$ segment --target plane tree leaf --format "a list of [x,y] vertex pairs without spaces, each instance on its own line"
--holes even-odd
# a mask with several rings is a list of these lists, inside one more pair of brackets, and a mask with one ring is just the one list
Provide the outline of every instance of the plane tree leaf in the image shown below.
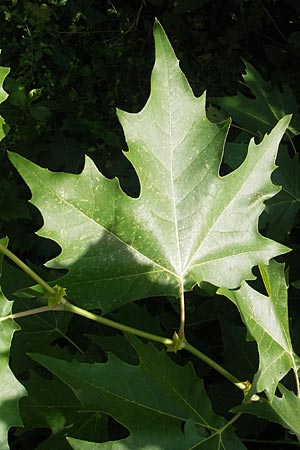
[[229,122],[217,124],[208,121],[205,110],[205,94],[198,98],[194,96],[162,27],[157,21],[154,28],[156,57],[151,79],[151,94],[143,110],[136,114],[118,111],[118,116],[123,127],[129,148],[128,157],[137,171],[141,187],[140,196],[136,200],[125,195],[116,180],[109,180],[101,175],[91,160],[87,158],[82,174],[52,173],[13,153],[10,158],[32,191],[32,203],[42,211],[44,225],[38,234],[56,241],[62,250],[59,256],[51,261],[47,266],[70,269],[63,282],[70,297],[87,308],[100,307],[105,313],[135,299],[168,294],[177,296],[204,280],[214,285],[235,288],[245,279],[253,278],[251,268],[260,262],[267,263],[271,257],[287,252],[287,248],[260,235],[257,230],[258,218],[264,208],[264,202],[280,190],[271,183],[270,176],[275,167],[274,163],[279,142],[289,123],[289,117],[283,118],[258,146],[251,140],[246,159],[238,169],[223,178],[219,174],[222,153]]
[[231,424],[221,417],[215,414],[205,391],[202,380],[197,377],[191,364],[182,367],[173,363],[165,351],[159,351],[151,344],[144,344],[139,339],[130,337],[129,341],[137,353],[140,361],[138,365],[131,365],[122,361],[110,353],[107,362],[100,364],[86,364],[75,361],[71,363],[51,357],[36,354],[31,355],[34,360],[43,365],[71,388],[81,404],[81,412],[90,411],[109,414],[131,432],[128,437],[118,441],[94,444],[88,442],[74,441],[74,448],[119,449],[133,450],[147,448],[162,450],[186,450],[190,449],[213,450],[241,450],[246,449],[235,435]]
[[252,98],[240,93],[235,96],[225,97],[214,97],[210,99],[213,103],[224,108],[236,123],[245,130],[247,130],[253,135],[261,136],[272,129],[279,119],[286,114],[293,114],[293,118],[287,132],[291,137],[300,133],[300,121],[298,111],[298,105],[295,96],[289,86],[284,85],[281,91],[269,81],[265,81],[254,67],[249,63],[245,61],[246,72],[243,76],[245,86],[249,89]]
[[268,397],[272,400],[279,381],[292,369],[297,380],[297,372],[299,368],[299,358],[294,352],[291,341],[289,327],[289,323],[287,301],[287,288],[284,271],[284,265],[272,260],[269,265],[261,268],[265,285],[268,292],[268,296],[261,294],[244,282],[238,290],[233,291],[223,288],[219,289],[218,293],[226,296],[235,303],[250,334],[257,343],[259,355],[259,368],[254,378],[252,392],[259,392],[266,391]]
[[[13,426],[22,425],[18,406],[20,398],[26,395],[26,390],[17,380],[14,375],[9,366],[9,354],[13,333],[19,329],[18,325],[11,319],[8,319],[0,322],[0,375],[1,385],[0,408],[0,448],[4,450],[9,450],[7,438],[8,430]],[[11,314],[13,302],[7,300],[0,287],[0,317]],[[0,252],[0,275],[2,272],[2,264],[3,254]],[[1,244],[7,246],[7,239],[1,239]]]

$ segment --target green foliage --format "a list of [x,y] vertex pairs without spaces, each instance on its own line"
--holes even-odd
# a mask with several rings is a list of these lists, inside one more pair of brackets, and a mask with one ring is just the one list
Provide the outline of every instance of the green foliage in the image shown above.
[[241,287],[238,290],[230,291],[223,288],[217,292],[226,296],[235,303],[239,310],[242,318],[252,338],[256,340],[260,357],[260,363],[258,371],[253,382],[253,388],[254,392],[259,392],[266,391],[268,397],[272,400],[279,381],[292,369],[297,380],[297,372],[299,368],[299,360],[294,353],[292,346],[289,330],[288,312],[287,305],[287,286],[286,284],[283,265],[273,260],[269,265],[263,267],[265,284],[267,288],[268,293],[267,297],[251,288],[247,283],[243,282]]
[[[20,398],[26,395],[25,387],[16,380],[9,366],[9,352],[13,335],[20,327],[12,320],[10,319],[1,323],[0,334],[0,368],[1,390],[0,406],[1,408],[0,435],[0,445],[3,450],[8,450],[7,436],[9,428],[17,425],[22,426],[22,422],[19,415],[18,404]],[[8,301],[0,289],[0,317],[5,316],[11,313],[13,302]],[[2,264],[3,254],[0,255],[0,274],[2,274]],[[1,244],[7,246],[7,239],[2,239]]]
[[239,93],[235,96],[219,98],[212,98],[213,103],[223,107],[234,121],[251,135],[257,136],[261,136],[270,131],[270,130],[284,114],[293,114],[293,119],[288,129],[288,133],[295,135],[299,133],[300,127],[300,120],[298,116],[298,106],[294,95],[289,86],[284,86],[281,93],[277,87],[272,86],[271,82],[266,82],[255,69],[252,65],[245,62],[246,73],[243,77],[245,86],[249,89],[250,93],[254,98],[250,98],[243,94]]
[[[32,355],[33,359],[40,363],[57,376],[72,389],[81,404],[81,412],[90,411],[109,414],[129,430],[131,435],[118,442],[119,448],[135,449],[149,447],[165,449],[185,449],[194,447],[213,450],[222,448],[241,450],[245,448],[234,435],[231,425],[224,419],[217,416],[213,411],[202,382],[196,375],[191,365],[180,367],[172,362],[165,352],[158,351],[150,344],[144,344],[135,338],[129,339],[138,355],[140,361],[139,365],[130,365],[118,359],[113,354],[108,355],[108,361],[104,364],[86,364],[75,362],[69,363],[41,355]],[[116,443],[106,443],[95,445],[97,449],[113,449]],[[88,448],[89,443],[79,442],[73,448]]]
[[[7,98],[8,94],[4,91],[3,86],[3,82],[5,78],[9,72],[9,70],[8,68],[0,67],[0,103],[2,103]],[[5,124],[4,120],[0,115],[0,141],[3,139],[6,133],[5,132]]]
[[[287,275],[296,287],[300,276],[292,259],[297,257],[299,155],[291,156],[288,151],[296,152],[299,129],[297,102],[290,88],[281,89],[267,82],[248,62],[246,80],[256,97],[248,100],[243,93],[218,105],[241,104],[233,113],[235,131],[229,131],[222,165],[222,152],[230,121],[214,120],[227,114],[209,105],[206,118],[205,96],[195,97],[160,24],[155,25],[156,58],[151,80],[151,93],[145,107],[135,115],[118,110],[129,150],[120,160],[120,175],[133,165],[139,179],[140,193],[134,174],[128,184],[106,178],[118,172],[116,161],[89,150],[95,139],[101,138],[101,148],[120,148],[120,130],[108,131],[101,117],[93,118],[92,103],[112,111],[112,90],[100,100],[94,80],[104,68],[95,61],[111,52],[116,61],[109,66],[115,91],[124,94],[126,82],[134,85],[130,69],[120,84],[114,79],[113,70],[125,56],[125,69],[131,67],[124,48],[110,42],[101,48],[95,45],[93,58],[82,65],[79,47],[71,44],[64,48],[43,39],[61,32],[58,9],[68,12],[67,35],[85,48],[92,42],[84,32],[94,30],[93,20],[108,30],[108,18],[97,8],[77,10],[74,2],[24,2],[26,14],[20,29],[34,46],[34,58],[23,41],[22,74],[18,69],[6,84],[10,94],[2,113],[12,127],[5,144],[23,154],[10,153],[10,158],[32,192],[32,202],[42,215],[24,200],[31,195],[15,175],[3,176],[9,163],[4,160],[1,169],[4,180],[2,198],[13,180],[12,199],[20,189],[25,192],[12,219],[35,217],[40,242],[47,254],[38,256],[51,270],[23,263],[7,250],[3,239],[0,250],[30,276],[36,271],[47,281],[31,288],[19,269],[3,263],[0,335],[3,377],[9,381],[1,389],[1,448],[7,448],[7,432],[10,450],[103,449],[227,449],[255,448],[262,450],[261,433],[269,433],[272,447],[299,446],[299,358],[294,351],[299,345],[299,308],[294,291],[287,288]],[[136,111],[146,96],[145,79],[139,101],[137,92],[120,101],[121,106]],[[123,20],[120,8],[111,5],[110,13],[126,35],[130,35],[130,24]],[[261,29],[263,21],[256,2],[243,2],[243,6]],[[18,19],[16,3],[10,9],[1,5],[7,25]],[[187,7],[198,14],[199,4],[214,11],[219,6],[212,2],[189,2]],[[174,5],[177,26],[186,8]],[[56,121],[58,132],[50,143],[46,137]],[[48,248],[50,239],[61,247],[59,255]],[[14,235],[11,218],[1,232]],[[130,186],[134,198],[126,195],[120,186]],[[286,143],[280,147],[276,170],[275,159],[281,137]],[[67,77],[57,77],[57,68],[68,71]],[[289,270],[272,259],[277,255],[285,262]],[[78,93],[93,94],[85,104]],[[225,42],[238,42],[233,31]],[[27,71],[38,73],[33,85]],[[87,157],[83,171],[83,150],[95,159]],[[164,8],[164,1],[146,2]],[[129,336],[135,333],[154,344]],[[290,126],[286,113],[295,113]],[[12,341],[16,320],[20,326]],[[256,264],[262,275],[255,280]],[[81,73],[80,83],[71,76]],[[133,22],[138,23],[143,5]],[[13,46],[6,45],[6,58]],[[15,144],[25,142],[24,151]],[[95,164],[102,161],[101,174]],[[244,117],[245,104],[251,113]],[[127,332],[126,338],[116,330]],[[45,66],[46,55],[51,65]],[[222,376],[233,384],[224,383]]]
[[260,398],[256,401],[239,406],[232,409],[235,412],[244,412],[257,415],[257,416],[280,424],[297,435],[299,441],[300,437],[300,432],[299,417],[298,413],[300,405],[299,397],[279,383],[278,387],[280,396],[274,396],[271,402],[266,401],[264,398]]
[[300,209],[300,187],[299,183],[300,177],[300,171],[299,154],[294,154],[292,158],[289,155],[286,148],[284,148],[278,153],[277,163],[279,167],[274,174],[274,181],[282,187],[281,191],[275,196],[267,202],[266,213],[266,219],[268,223],[268,235],[274,239],[281,240],[287,240],[289,234],[294,226],[298,221],[297,217]]

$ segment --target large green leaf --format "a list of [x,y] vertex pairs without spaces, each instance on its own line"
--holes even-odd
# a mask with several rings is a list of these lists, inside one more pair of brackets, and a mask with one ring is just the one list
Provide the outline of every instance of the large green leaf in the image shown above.
[[[4,102],[8,96],[8,95],[3,88],[3,84],[4,80],[8,74],[10,70],[9,68],[1,67],[0,65],[0,103]],[[3,139],[6,133],[5,132],[5,124],[4,120],[1,115],[0,118],[0,141]],[[0,52],[1,54],[1,49]]]
[[214,413],[201,380],[197,377],[191,364],[181,367],[172,362],[167,353],[156,349],[152,344],[145,344],[136,338],[131,337],[130,341],[139,356],[140,365],[130,365],[109,354],[108,361],[103,364],[85,364],[74,361],[70,363],[43,355],[31,355],[34,359],[53,373],[72,389],[82,405],[81,411],[105,412],[131,431],[129,437],[117,442],[100,443],[95,446],[88,442],[81,444],[71,442],[74,448],[83,448],[140,450],[148,448],[159,450],[186,450],[191,448],[205,450],[241,450],[245,448],[235,435],[229,422]]
[[47,265],[53,267],[70,269],[63,282],[71,297],[86,307],[101,307],[105,313],[129,301],[149,296],[170,294],[177,296],[204,280],[214,285],[235,288],[245,279],[253,278],[251,268],[260,262],[267,263],[271,257],[287,252],[287,248],[261,236],[257,230],[258,218],[264,208],[264,201],[276,194],[280,189],[272,184],[270,176],[275,167],[274,163],[279,142],[289,123],[289,117],[283,118],[260,145],[250,142],[247,158],[239,168],[225,177],[220,177],[219,173],[224,143],[229,123],[214,124],[208,121],[205,111],[205,95],[195,98],[162,27],[156,22],[154,32],[156,48],[156,58],[151,80],[151,93],[145,108],[137,114],[117,112],[129,147],[128,157],[137,171],[141,187],[139,199],[130,198],[121,191],[116,180],[107,180],[87,157],[84,170],[80,175],[53,173],[41,168],[16,154],[9,157],[33,192],[32,203],[40,209],[44,218],[44,225],[39,234],[58,242],[62,249],[61,254]]
[[260,361],[258,371],[254,377],[253,388],[254,392],[260,392],[266,390],[269,398],[272,399],[279,381],[292,369],[296,377],[299,366],[299,359],[294,352],[292,346],[289,329],[289,323],[287,301],[287,288],[284,271],[284,265],[272,260],[269,265],[262,268],[264,275],[264,280],[268,289],[268,296],[263,295],[252,288],[244,281],[239,289],[234,291],[223,288],[219,289],[218,293],[225,295],[236,304],[240,312],[242,318],[251,336],[256,340],[258,347]]
[[245,63],[246,69],[246,73],[243,77],[245,83],[254,98],[251,98],[239,93],[235,96],[219,98],[211,98],[212,102],[223,107],[237,124],[241,126],[244,130],[248,130],[252,134],[262,136],[264,133],[269,132],[276,123],[281,118],[286,114],[293,114],[293,118],[287,132],[292,136],[300,133],[300,121],[298,111],[298,105],[295,97],[289,86],[285,85],[281,91],[270,82],[265,81],[250,63]]
[[[9,355],[12,338],[15,331],[19,329],[18,325],[13,320],[9,319],[4,321],[0,321],[0,376],[1,384],[0,407],[0,446],[1,450],[9,450],[7,438],[8,430],[13,426],[22,425],[22,422],[20,418],[18,405],[20,398],[26,395],[26,390],[16,379],[9,366]],[[0,317],[8,315],[11,313],[13,302],[7,301],[0,288]],[[3,254],[0,252],[0,275],[2,272],[2,264]],[[2,239],[1,241],[2,245],[7,245],[7,239]]]

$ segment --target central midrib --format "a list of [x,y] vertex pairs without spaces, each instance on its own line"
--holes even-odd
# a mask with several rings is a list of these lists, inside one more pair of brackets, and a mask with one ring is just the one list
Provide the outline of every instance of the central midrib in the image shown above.
[[[173,169],[174,153],[173,155],[174,147],[173,143],[172,120],[172,111],[170,103],[170,94],[168,97],[168,104],[169,126],[169,137],[171,157],[170,169],[171,185],[172,203],[174,219],[175,231],[176,244],[177,248],[178,262],[178,275],[181,282],[183,279],[181,257],[178,226],[177,214],[175,200],[175,195],[174,178]],[[170,88],[169,83],[170,78],[169,67],[168,69],[168,88],[169,92],[173,92]],[[176,266],[173,268],[176,269]]]

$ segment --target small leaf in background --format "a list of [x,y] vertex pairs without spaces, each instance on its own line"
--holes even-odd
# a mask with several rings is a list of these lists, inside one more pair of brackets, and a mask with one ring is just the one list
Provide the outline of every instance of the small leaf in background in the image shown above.
[[51,173],[16,154],[10,154],[10,159],[28,184],[33,194],[32,203],[43,213],[44,225],[38,234],[57,242],[62,250],[59,256],[48,263],[49,267],[70,269],[63,281],[70,297],[86,308],[101,307],[103,314],[134,300],[159,295],[180,296],[183,290],[189,290],[196,284],[205,281],[217,286],[237,288],[244,279],[253,279],[252,267],[289,250],[285,247],[260,235],[257,230],[258,219],[264,208],[264,202],[278,192],[279,188],[272,183],[270,177],[274,169],[278,145],[291,118],[285,116],[258,146],[251,140],[246,159],[238,169],[223,178],[218,174],[229,122],[212,123],[207,119],[205,109],[205,95],[196,98],[179,66],[178,61],[161,25],[156,21],[154,28],[156,58],[151,80],[151,94],[143,110],[135,115],[118,110],[118,116],[123,128],[129,149],[128,158],[136,170],[141,186],[140,198],[130,198],[121,191],[117,181],[104,178],[88,157],[82,174]]
[[253,384],[252,393],[266,391],[270,400],[272,400],[279,382],[292,368],[296,378],[299,367],[299,359],[293,350],[290,336],[289,325],[287,301],[287,288],[284,271],[284,265],[272,260],[268,266],[264,266],[264,274],[267,278],[270,291],[270,296],[263,295],[252,288],[244,281],[238,290],[232,291],[222,288],[218,290],[218,293],[226,296],[235,303],[248,330],[252,338],[256,340],[259,354],[259,367],[254,379]]
[[74,448],[120,449],[135,450],[147,447],[166,450],[185,450],[192,447],[204,450],[244,450],[245,448],[235,435],[229,422],[214,413],[202,382],[196,375],[190,363],[183,368],[172,362],[165,351],[159,351],[151,344],[145,344],[136,338],[130,337],[129,341],[139,356],[140,365],[130,365],[110,354],[106,363],[100,364],[85,364],[74,361],[70,363],[43,355],[30,355],[33,359],[44,366],[71,388],[82,405],[81,411],[91,411],[109,414],[130,431],[129,437],[119,441],[95,444],[68,440]]
[[267,231],[268,236],[277,240],[286,240],[291,230],[294,225],[295,219],[300,209],[300,170],[299,155],[297,154],[291,158],[285,148],[280,149],[276,163],[280,167],[274,172],[273,181],[282,187],[281,191],[271,199],[266,202],[266,207],[265,211],[267,216],[266,219],[269,223]]
[[287,114],[293,114],[293,118],[288,128],[287,134],[296,135],[300,132],[300,121],[298,111],[298,105],[295,97],[289,86],[283,86],[282,92],[270,82],[266,82],[257,71],[250,63],[245,62],[246,70],[246,74],[243,75],[245,86],[249,88],[250,92],[255,98],[251,98],[239,93],[235,96],[227,97],[215,97],[210,99],[212,103],[221,106],[239,126],[248,131],[253,135],[262,136],[273,128],[277,121]]
[[[0,66],[0,103],[4,102],[8,96],[8,95],[3,88],[3,83],[10,70],[9,68],[3,67]],[[4,120],[0,115],[0,141],[4,138],[7,133],[8,129],[7,125],[6,125]],[[1,54],[1,49],[0,52]]]
[[[19,330],[19,326],[11,319],[0,321],[0,375],[1,385],[0,408],[0,446],[1,450],[9,450],[7,438],[8,431],[12,426],[23,425],[19,414],[19,402],[20,398],[26,395],[26,390],[16,379],[9,366],[9,355],[12,338],[15,331]],[[13,302],[7,301],[0,288],[0,317],[11,314]],[[0,275],[2,272],[2,264],[3,254],[0,252]],[[7,246],[7,239],[1,239],[1,244]]]
[[[297,214],[300,208],[300,170],[299,155],[297,154],[291,158],[288,153],[286,146],[281,144],[276,161],[277,168],[274,172],[272,179],[276,184],[283,188],[273,197],[266,201],[266,205],[265,210],[262,216],[260,225],[265,229],[265,233],[268,237],[279,241],[284,242],[288,239],[290,232],[294,225]],[[225,148],[224,161],[231,169],[235,169],[241,165],[245,158],[247,153],[247,145],[242,142],[227,142]],[[240,141],[241,137],[240,135],[237,140]]]
[[51,113],[49,109],[43,105],[39,105],[35,104],[35,105],[30,107],[30,112],[34,120],[38,121],[39,122],[44,122],[48,121],[51,117]]

